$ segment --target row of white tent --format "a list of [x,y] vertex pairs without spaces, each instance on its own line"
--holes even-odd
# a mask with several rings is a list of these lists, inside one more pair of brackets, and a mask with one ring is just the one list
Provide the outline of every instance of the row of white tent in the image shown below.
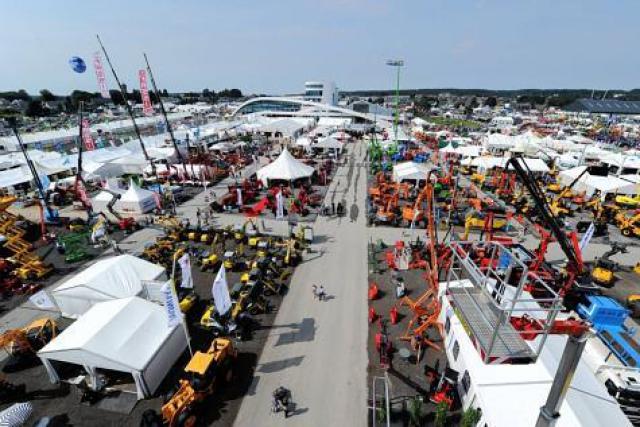
[[[184,351],[187,345],[185,333],[179,325],[169,326],[167,312],[159,303],[160,286],[167,282],[164,268],[130,255],[123,255],[98,261],[54,289],[50,294],[64,317],[78,319],[38,352],[52,382],[56,383],[61,380],[60,362],[83,367],[91,379],[91,383],[96,384],[100,370],[112,370],[130,374],[135,384],[136,394],[139,399],[151,396],[157,389],[171,367]],[[156,298],[151,298],[150,289],[155,289]]]
[[130,180],[129,187],[125,190],[121,189],[115,185],[111,185],[108,180],[105,186],[109,191],[100,191],[96,196],[92,198],[92,205],[94,210],[98,212],[104,211],[115,196],[114,193],[120,196],[113,206],[113,209],[118,212],[133,214],[143,214],[154,210],[158,204],[159,195],[153,191],[141,188],[132,180]]

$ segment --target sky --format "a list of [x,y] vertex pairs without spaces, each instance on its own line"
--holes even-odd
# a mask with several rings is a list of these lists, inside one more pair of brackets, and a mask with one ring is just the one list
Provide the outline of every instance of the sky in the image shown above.
[[[98,91],[95,74],[91,65],[91,56],[99,47],[94,34],[99,33],[122,80],[131,88],[137,87],[137,70],[144,66],[142,53],[146,51],[159,86],[173,92],[208,89],[240,88],[244,93],[301,93],[305,80],[331,80],[344,90],[389,89],[394,85],[394,71],[385,65],[386,59],[399,58],[405,61],[401,76],[402,88],[483,88],[498,89],[547,88],[630,89],[640,87],[640,55],[638,51],[640,4],[637,0],[340,0],[235,0],[231,1],[109,0],[32,0],[0,3],[0,91],[24,89],[34,94],[45,87],[60,95],[75,89]],[[82,74],[72,73],[67,60],[76,55],[85,59],[89,68]],[[116,85],[107,68],[109,88]]]

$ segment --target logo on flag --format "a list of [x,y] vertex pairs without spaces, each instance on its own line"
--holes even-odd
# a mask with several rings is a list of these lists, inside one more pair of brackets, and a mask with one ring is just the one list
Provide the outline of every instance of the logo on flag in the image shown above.
[[193,288],[193,279],[191,271],[191,267],[189,254],[185,253],[178,261],[181,268],[182,278],[181,287],[191,289]]
[[580,251],[584,251],[584,250],[588,245],[590,241],[593,236],[595,230],[595,226],[593,222],[592,221],[589,227],[583,236],[579,243],[579,245]]
[[212,286],[212,294],[214,301],[215,306],[219,314],[222,315],[226,314],[231,307],[231,301],[230,297],[227,283],[226,278],[226,273],[224,265],[222,265],[219,270],[215,279]]
[[276,219],[280,219],[284,218],[284,203],[283,196],[281,191],[279,191],[276,195]]
[[146,70],[142,69],[139,72],[140,89],[141,97],[143,105],[143,111],[144,115],[148,116],[153,115],[154,111],[153,108],[148,91]]
[[48,309],[55,309],[56,307],[54,303],[44,289],[29,297],[29,299],[37,308],[45,310]]
[[104,69],[102,63],[101,57],[99,52],[95,52],[93,58],[93,64],[95,71],[100,92],[103,98],[109,99],[110,95],[106,83],[106,79]]
[[165,309],[167,316],[168,328],[172,328],[181,323],[182,321],[182,314],[180,311],[179,302],[172,285],[171,286],[171,281],[167,281],[163,286],[161,290],[163,296]]

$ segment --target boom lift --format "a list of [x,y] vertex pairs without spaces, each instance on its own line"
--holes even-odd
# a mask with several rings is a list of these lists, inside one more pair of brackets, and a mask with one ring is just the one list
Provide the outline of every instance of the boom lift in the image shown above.
[[[593,284],[588,270],[583,263],[581,252],[579,247],[576,232],[571,232],[568,237],[564,230],[564,226],[551,211],[543,191],[525,168],[527,164],[520,162],[521,156],[515,156],[508,159],[506,167],[512,165],[518,177],[528,190],[535,204],[543,223],[547,226],[567,258],[567,263],[564,273],[556,282],[559,295],[565,299],[565,305],[572,306],[576,301],[572,300],[579,294],[585,292],[592,292],[598,289]],[[569,188],[585,173],[592,169],[588,168],[572,182]],[[571,301],[567,301],[568,296],[572,296]]]

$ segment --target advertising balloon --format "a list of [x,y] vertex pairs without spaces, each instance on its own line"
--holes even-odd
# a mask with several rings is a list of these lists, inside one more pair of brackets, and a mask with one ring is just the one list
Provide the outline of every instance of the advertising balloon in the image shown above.
[[69,61],[69,63],[72,69],[77,73],[84,73],[86,70],[86,64],[83,59],[77,56],[73,56]]

